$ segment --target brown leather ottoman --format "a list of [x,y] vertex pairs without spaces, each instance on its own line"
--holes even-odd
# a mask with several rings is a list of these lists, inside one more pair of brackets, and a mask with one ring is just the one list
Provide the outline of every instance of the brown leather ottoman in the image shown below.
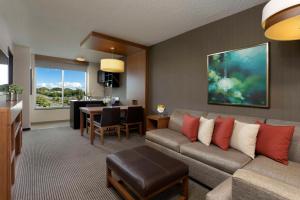
[[[188,200],[188,166],[183,163],[147,146],[142,146],[123,151],[108,155],[106,160],[107,166],[107,187],[113,186],[126,200],[135,200],[126,188],[129,188],[139,199],[146,200],[177,184],[182,182],[183,189],[183,193],[180,199],[184,200]],[[112,171],[122,180],[118,182],[112,175]],[[128,187],[124,187],[125,184]]]

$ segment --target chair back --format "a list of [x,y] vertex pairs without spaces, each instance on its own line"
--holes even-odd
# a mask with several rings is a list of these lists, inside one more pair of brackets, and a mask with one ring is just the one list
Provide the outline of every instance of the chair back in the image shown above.
[[120,108],[118,107],[114,107],[116,108],[103,108],[101,115],[101,126],[105,127],[106,126],[111,126],[120,124]]
[[[106,105],[103,103],[101,104],[86,104],[86,107],[103,107]],[[101,119],[101,115],[99,114],[94,116],[94,121],[95,121],[99,123]]]
[[143,108],[140,106],[130,106],[132,107],[128,107],[128,109],[126,119],[126,123],[134,123],[143,122]]
[[106,105],[103,103],[99,104],[86,104],[86,107],[103,107]]

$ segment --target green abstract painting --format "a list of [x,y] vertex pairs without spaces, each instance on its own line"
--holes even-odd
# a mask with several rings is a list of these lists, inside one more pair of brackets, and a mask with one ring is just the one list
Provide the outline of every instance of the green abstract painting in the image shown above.
[[208,55],[208,103],[211,104],[234,105],[239,106],[264,107],[269,107],[269,83],[268,48],[268,42],[254,47],[237,50],[228,51],[214,54]]

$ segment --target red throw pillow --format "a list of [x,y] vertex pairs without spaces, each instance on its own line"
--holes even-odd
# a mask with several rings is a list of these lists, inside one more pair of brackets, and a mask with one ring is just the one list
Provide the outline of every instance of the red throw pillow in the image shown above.
[[215,123],[214,130],[212,138],[212,143],[224,150],[228,150],[228,149],[230,145],[230,141],[233,131],[235,118],[229,117],[224,118],[219,116],[219,117],[216,118]]
[[256,122],[261,125],[258,133],[256,145],[256,153],[259,154],[266,156],[270,158],[283,164],[288,165],[288,154],[289,148],[293,135],[295,128],[294,126],[277,126]]
[[184,135],[191,141],[193,142],[197,140],[198,131],[200,120],[199,122],[200,118],[198,117],[194,117],[190,115],[186,114],[183,117],[183,125],[181,130]]

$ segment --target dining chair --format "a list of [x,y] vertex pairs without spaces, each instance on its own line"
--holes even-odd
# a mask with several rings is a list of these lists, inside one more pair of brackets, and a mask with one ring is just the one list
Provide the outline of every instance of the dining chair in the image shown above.
[[130,106],[132,107],[128,107],[128,109],[126,113],[125,118],[121,120],[121,124],[122,126],[121,131],[124,132],[125,132],[127,140],[129,137],[130,129],[137,129],[139,130],[139,134],[142,135],[143,120],[144,112],[143,107],[139,106]]
[[[87,116],[86,121],[86,133],[89,134],[90,124],[90,120],[89,116]],[[105,106],[105,104],[86,104],[86,107],[101,107]],[[101,117],[101,115],[95,115],[94,118],[95,121],[100,121]]]
[[120,108],[118,107],[114,107],[110,108],[103,108],[100,121],[94,121],[95,131],[96,134],[101,136],[100,137],[101,144],[104,144],[104,136],[106,132],[114,130],[115,133],[116,131],[118,138],[119,141],[120,139]]

